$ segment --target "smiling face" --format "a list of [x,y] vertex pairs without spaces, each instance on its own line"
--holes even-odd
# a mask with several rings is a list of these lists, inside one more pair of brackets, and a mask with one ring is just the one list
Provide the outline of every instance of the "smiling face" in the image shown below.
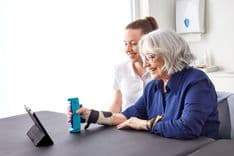
[[142,59],[143,57],[144,64],[148,71],[150,72],[152,79],[157,79],[155,80],[162,79],[163,79],[166,73],[163,69],[164,64],[164,60],[159,56],[155,55],[157,54],[149,53],[146,53],[142,54]]
[[125,51],[127,55],[128,55],[130,60],[134,62],[139,60],[140,58],[141,60],[139,53],[138,42],[142,36],[143,34],[142,35],[142,30],[140,29],[126,29],[125,34],[125,41],[124,39],[125,47]]

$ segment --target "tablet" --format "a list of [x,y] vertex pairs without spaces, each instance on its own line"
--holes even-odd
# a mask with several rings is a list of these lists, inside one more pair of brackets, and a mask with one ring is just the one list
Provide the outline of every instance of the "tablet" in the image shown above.
[[35,112],[32,111],[29,107],[25,105],[24,107],[26,111],[32,120],[34,124],[27,133],[28,136],[34,144],[36,146],[43,146],[52,145],[53,143],[52,139],[51,138],[42,124],[37,116]]

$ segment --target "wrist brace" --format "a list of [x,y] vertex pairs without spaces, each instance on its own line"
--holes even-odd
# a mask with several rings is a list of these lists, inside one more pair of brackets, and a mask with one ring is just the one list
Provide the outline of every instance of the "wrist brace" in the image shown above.
[[99,111],[93,110],[89,110],[81,114],[81,117],[86,120],[87,124],[85,125],[85,129],[87,129],[90,125],[92,123],[96,123],[104,125],[112,125],[113,115],[112,117],[112,112]]

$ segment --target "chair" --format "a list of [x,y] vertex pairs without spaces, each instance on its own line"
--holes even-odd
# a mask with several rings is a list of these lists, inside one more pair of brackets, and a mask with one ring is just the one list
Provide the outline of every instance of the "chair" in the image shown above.
[[222,139],[234,139],[234,95],[233,93],[225,92],[217,92],[218,100],[218,108],[220,124],[219,131],[219,138]]

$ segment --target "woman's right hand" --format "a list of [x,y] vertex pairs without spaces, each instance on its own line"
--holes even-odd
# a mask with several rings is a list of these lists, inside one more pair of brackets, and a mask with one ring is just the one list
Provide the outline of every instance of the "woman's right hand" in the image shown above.
[[85,121],[88,121],[89,115],[90,117],[91,110],[88,109],[84,107],[82,107],[75,112],[80,115],[84,120],[85,118]]
[[[84,107],[82,107],[75,112],[81,116],[81,117],[87,121],[88,118],[90,114],[91,110],[88,109]],[[69,123],[70,123],[72,118],[72,114],[70,106],[68,106],[67,111],[68,124]]]

